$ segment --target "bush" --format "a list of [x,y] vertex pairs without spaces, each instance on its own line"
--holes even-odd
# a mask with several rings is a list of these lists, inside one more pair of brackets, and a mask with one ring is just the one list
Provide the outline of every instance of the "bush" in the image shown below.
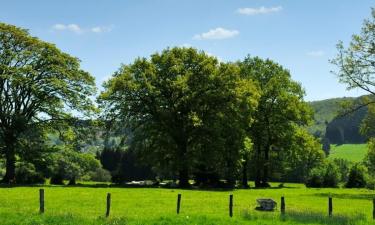
[[366,183],[366,188],[370,189],[371,190],[375,190],[375,179],[373,178],[369,178]]
[[45,183],[45,180],[42,174],[37,172],[34,165],[30,163],[26,163],[22,162],[23,163],[17,163],[16,168],[16,179],[17,183],[22,184],[41,184]]
[[338,167],[340,175],[340,182],[346,183],[348,179],[348,175],[352,164],[353,163],[345,159],[337,158],[338,159],[334,159],[333,162]]
[[340,175],[338,167],[332,162],[329,162],[326,166],[323,182],[323,187],[337,187],[340,180]]
[[324,187],[337,187],[339,182],[340,176],[339,170],[337,166],[333,162],[329,162],[327,163],[326,163],[321,166],[312,169],[305,183],[306,187],[313,187],[317,188]]
[[102,168],[98,168],[94,171],[89,173],[90,179],[90,180],[98,182],[110,182],[111,180],[111,175],[109,171]]
[[305,183],[306,187],[313,187],[317,188],[319,187],[323,187],[323,182],[324,172],[323,167],[320,167],[312,169]]
[[350,170],[347,183],[346,182],[345,187],[350,188],[361,188],[365,187],[367,182],[366,175],[366,171],[364,167],[360,163],[353,165]]

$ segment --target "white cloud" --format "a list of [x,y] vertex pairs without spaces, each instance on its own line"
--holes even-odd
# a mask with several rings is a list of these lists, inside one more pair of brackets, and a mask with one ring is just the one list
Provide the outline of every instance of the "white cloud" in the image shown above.
[[75,24],[66,24],[68,25],[62,24],[55,24],[52,28],[55,30],[63,31],[64,30],[70,31],[76,33],[82,33],[83,31],[80,27],[79,25]]
[[212,29],[207,32],[199,34],[194,35],[193,38],[195,40],[208,40],[217,39],[215,40],[224,39],[233,38],[239,34],[239,31],[237,30],[229,30],[219,27],[218,28]]
[[325,55],[325,52],[322,50],[317,50],[315,51],[311,51],[306,54],[309,56],[316,57],[320,57]]
[[109,32],[111,31],[113,27],[111,26],[97,26],[90,29],[90,30],[95,33],[100,33]]
[[77,34],[81,34],[86,32],[101,33],[105,32],[109,32],[111,31],[113,27],[111,26],[97,26],[90,28],[84,29],[79,26],[80,25],[74,24],[56,24],[52,26],[52,29],[58,31],[68,31],[73,32]]
[[245,15],[255,15],[264,14],[275,13],[281,11],[283,8],[281,6],[273,7],[267,7],[261,6],[263,7],[255,8],[241,8],[237,9],[237,13]]

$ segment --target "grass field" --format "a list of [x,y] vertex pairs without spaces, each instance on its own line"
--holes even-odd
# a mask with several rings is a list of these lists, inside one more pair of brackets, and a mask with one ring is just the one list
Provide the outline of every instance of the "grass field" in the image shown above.
[[365,144],[346,144],[342,145],[331,145],[331,148],[329,158],[341,158],[346,159],[350,161],[357,162],[362,161],[367,151],[367,145]]
[[[28,224],[32,225],[41,224],[111,224],[115,225],[124,224],[220,224],[270,224],[325,224],[346,225],[374,224],[372,218],[372,199],[375,192],[364,189],[308,189],[300,184],[286,184],[285,188],[210,191],[200,190],[183,190],[152,188],[109,188],[45,186],[45,214],[39,215],[38,191],[40,187],[24,187],[0,188],[0,224],[12,225],[17,224]],[[281,216],[279,210],[272,212],[261,212],[254,210],[256,206],[256,198],[266,197],[275,199],[279,204],[281,196],[285,196],[286,206],[286,216]],[[109,218],[104,217],[105,211],[106,195],[109,191],[112,196],[112,203],[111,214]],[[230,219],[228,211],[229,194],[234,194],[234,216]],[[331,193],[333,200],[333,215],[330,219],[327,215],[328,197]],[[176,201],[178,192],[182,194],[181,213],[176,216]]]

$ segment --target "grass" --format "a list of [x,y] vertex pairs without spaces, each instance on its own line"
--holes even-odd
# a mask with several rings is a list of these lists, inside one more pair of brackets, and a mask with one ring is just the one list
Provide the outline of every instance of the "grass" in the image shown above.
[[346,144],[342,145],[331,145],[331,148],[329,158],[341,158],[346,159],[353,162],[359,162],[363,160],[367,151],[367,145],[365,144]]
[[[0,188],[0,224],[12,225],[17,224],[43,225],[54,224],[110,224],[114,225],[127,224],[216,224],[266,224],[305,224],[318,225],[322,224],[349,225],[375,224],[372,220],[372,199],[375,192],[363,189],[307,189],[301,184],[286,184],[284,188],[236,190],[184,190],[153,188],[105,188],[45,186],[45,211],[44,215],[39,215],[38,191],[40,187],[24,187]],[[272,198],[279,202],[281,196],[285,196],[286,206],[286,216],[281,216],[279,211],[269,212],[261,212],[254,210],[256,206],[256,199],[263,197]],[[112,203],[111,214],[109,218],[105,218],[105,199],[108,192],[112,194]],[[328,195],[334,197],[333,218],[328,218],[327,213]],[[234,216],[230,219],[228,210],[229,194],[234,194]],[[182,194],[181,210],[180,214],[176,216],[176,201],[178,192]]]

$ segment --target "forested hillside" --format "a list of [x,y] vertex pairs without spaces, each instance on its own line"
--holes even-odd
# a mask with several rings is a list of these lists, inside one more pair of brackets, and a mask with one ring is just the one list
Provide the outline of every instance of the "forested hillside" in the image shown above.
[[317,137],[325,138],[329,139],[331,144],[358,143],[365,143],[365,137],[361,135],[359,131],[361,123],[365,116],[367,111],[367,107],[364,107],[358,110],[353,113],[346,114],[345,116],[341,116],[340,111],[342,111],[342,105],[346,103],[353,103],[359,100],[359,98],[349,98],[346,97],[342,98],[336,98],[310,102],[310,104],[314,111],[314,123],[310,125],[308,129],[310,133]]

